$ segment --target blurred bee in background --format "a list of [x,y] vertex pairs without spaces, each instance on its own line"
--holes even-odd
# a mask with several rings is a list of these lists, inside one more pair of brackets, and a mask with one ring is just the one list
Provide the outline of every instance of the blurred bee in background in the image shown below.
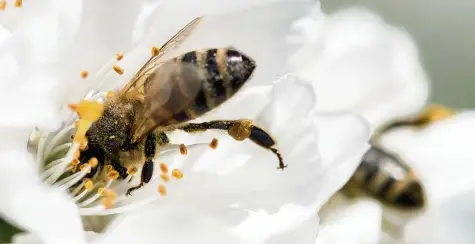
[[[121,179],[125,179],[129,175],[128,166],[133,165],[142,165],[141,180],[140,184],[127,190],[128,195],[150,181],[152,177],[154,165],[153,159],[160,147],[169,143],[166,133],[175,130],[182,130],[186,132],[201,132],[211,129],[225,131],[236,140],[240,141],[249,139],[258,145],[269,150],[277,156],[280,170],[285,168],[282,157],[275,147],[276,142],[265,130],[255,125],[249,119],[233,120],[219,120],[200,123],[188,123],[192,120],[216,108],[237,93],[244,84],[248,81],[256,67],[255,63],[250,57],[231,47],[207,49],[187,52],[174,58],[163,61],[160,59],[164,54],[178,46],[195,28],[202,18],[195,18],[160,48],[135,75],[127,85],[115,94],[106,99],[102,114],[86,131],[87,148],[80,155],[79,159],[82,165],[95,157],[99,163],[96,171],[108,164],[117,171]],[[95,171],[89,174],[94,175]]]
[[402,209],[419,209],[425,206],[425,196],[422,184],[411,168],[396,155],[378,146],[377,140],[381,135],[397,128],[410,127],[421,129],[432,123],[454,115],[457,111],[441,105],[431,104],[415,118],[407,118],[395,121],[386,126],[376,134],[372,141],[372,146],[364,156],[361,163],[353,175],[341,191],[345,195],[349,197],[355,197],[363,193],[365,193],[379,200],[386,205]]

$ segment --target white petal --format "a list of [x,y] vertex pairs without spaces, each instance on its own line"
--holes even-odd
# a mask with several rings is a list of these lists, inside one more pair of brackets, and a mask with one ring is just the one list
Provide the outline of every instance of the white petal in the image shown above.
[[75,205],[65,193],[58,190],[43,185],[33,167],[33,160],[28,157],[28,153],[26,149],[26,141],[29,131],[20,131],[19,130],[2,130],[2,137],[9,140],[2,143],[1,147],[0,160],[1,173],[0,182],[1,186],[0,191],[1,198],[0,205],[0,210],[2,214],[6,219],[35,234],[46,243],[84,243],[81,221]]
[[304,34],[308,40],[293,57],[293,67],[296,73],[304,78],[314,82],[316,93],[319,94],[317,107],[322,110],[350,110],[361,114],[370,122],[372,129],[389,120],[417,112],[424,104],[428,95],[428,81],[419,61],[416,47],[408,34],[387,24],[380,18],[368,10],[357,8],[351,8],[313,21],[313,25],[307,24]]
[[379,203],[372,200],[361,200],[350,203],[344,203],[332,206],[331,213],[324,219],[322,221],[321,227],[315,244],[322,244],[333,243],[344,244],[348,243],[355,244],[375,244],[380,243],[380,232],[382,216],[382,209]]

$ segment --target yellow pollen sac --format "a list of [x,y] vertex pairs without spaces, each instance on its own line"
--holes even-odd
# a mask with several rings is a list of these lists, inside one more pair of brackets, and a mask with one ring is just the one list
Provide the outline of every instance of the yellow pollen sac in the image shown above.
[[133,166],[129,166],[127,170],[127,174],[130,175],[135,175],[137,173],[137,169],[136,167],[132,165]]
[[104,197],[101,201],[101,205],[105,206],[104,207],[104,208],[109,209],[113,207],[113,200],[107,197],[105,199]]
[[177,179],[182,179],[183,177],[183,173],[178,169],[173,169],[172,172],[172,176],[176,178]]
[[86,140],[84,140],[80,143],[79,150],[84,151],[88,149],[88,142],[86,138],[84,139]]
[[6,7],[7,2],[4,0],[2,1],[0,1],[0,11],[3,11]]
[[180,144],[180,152],[182,155],[186,155],[188,152],[187,148],[184,144]]
[[82,70],[81,73],[80,72],[82,78],[85,79],[88,77],[88,71],[86,70]]
[[81,119],[91,122],[91,123],[97,121],[102,115],[104,110],[104,106],[102,103],[95,101],[81,100],[79,104],[69,104],[69,108],[75,111]]
[[97,193],[98,194],[102,196],[104,196],[106,189],[107,188],[100,187],[102,188],[98,188]]
[[93,189],[94,185],[92,181],[93,180],[87,180],[85,184],[85,189],[88,189],[86,190],[91,191]]
[[124,54],[120,52],[119,52],[117,53],[116,54],[116,60],[118,61],[122,60],[122,59],[124,56]]
[[165,196],[167,194],[167,190],[165,185],[163,184],[159,184],[158,188],[158,192],[159,192],[161,196]]
[[117,171],[113,170],[112,170],[108,172],[108,178],[112,180],[114,180],[118,178],[119,177],[119,173]]
[[79,166],[80,170],[86,173],[90,173],[91,171],[91,167],[87,164],[82,164],[80,167]]
[[90,167],[95,168],[98,164],[98,159],[94,157],[90,159],[89,159],[88,163]]
[[14,4],[14,6],[18,8],[22,7],[22,0],[16,0]]
[[114,200],[117,198],[117,194],[112,190],[107,190],[105,193],[105,195],[106,197],[111,199]]
[[152,56],[157,56],[159,54],[160,50],[160,48],[154,46],[154,47],[151,48],[151,52]]
[[160,175],[161,179],[165,182],[168,182],[170,179],[169,175],[165,173],[161,173]]
[[119,66],[117,65],[115,65],[112,67],[114,71],[120,75],[124,74],[124,70]]
[[80,160],[76,158],[74,159],[70,162],[71,164],[71,165],[75,166],[79,165],[80,161]]
[[160,163],[160,168],[161,172],[167,174],[168,172],[168,166],[164,163]]
[[209,145],[210,148],[215,149],[217,148],[218,144],[218,140],[215,138],[213,138]]
[[107,91],[106,94],[107,99],[108,98],[112,98],[114,96],[114,92],[112,91]]

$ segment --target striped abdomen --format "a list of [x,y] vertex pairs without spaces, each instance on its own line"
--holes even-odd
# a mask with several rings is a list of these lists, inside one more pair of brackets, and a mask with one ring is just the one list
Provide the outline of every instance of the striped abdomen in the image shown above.
[[406,208],[417,208],[424,206],[424,195],[422,187],[418,180],[408,167],[401,162],[397,157],[377,147],[373,146],[365,155],[360,165],[357,169],[351,180],[370,194],[391,205]]
[[202,76],[202,80],[200,88],[191,106],[186,108],[173,116],[177,122],[186,122],[202,115],[219,106],[235,94],[245,83],[251,76],[256,66],[254,61],[249,57],[242,53],[232,48],[214,48],[188,52],[176,58],[176,62],[180,63],[184,66],[188,65],[192,65],[197,67]]

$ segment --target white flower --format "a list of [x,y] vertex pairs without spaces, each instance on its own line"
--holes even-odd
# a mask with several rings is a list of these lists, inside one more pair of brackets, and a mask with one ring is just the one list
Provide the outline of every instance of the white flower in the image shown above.
[[[197,3],[182,0],[173,2],[126,1],[110,3],[106,2],[95,3],[76,1],[66,4],[62,1],[26,1],[22,9],[7,8],[0,21],[6,35],[0,54],[0,61],[12,66],[1,78],[3,87],[2,102],[0,158],[1,164],[0,211],[5,218],[34,235],[17,235],[16,243],[34,242],[53,243],[83,243],[87,242],[108,243],[127,242],[142,243],[191,241],[201,237],[213,242],[252,243],[289,243],[298,239],[300,243],[313,243],[318,229],[317,209],[348,179],[366,149],[369,133],[362,119],[348,113],[310,112],[315,106],[312,86],[291,75],[285,76],[273,86],[269,84],[282,69],[286,54],[275,41],[276,36],[285,34],[286,23],[300,14],[308,4],[281,4],[230,14],[225,11],[261,5],[262,1],[243,1],[223,4],[211,0]],[[198,138],[177,134],[170,139],[174,142],[197,145],[189,148],[189,155],[185,157],[172,150],[158,156],[172,168],[180,168],[184,175],[184,179],[167,183],[167,196],[160,199],[156,187],[161,178],[155,173],[154,180],[130,198],[120,197],[122,183],[109,186],[119,195],[112,209],[104,209],[99,201],[86,202],[80,197],[86,186],[69,195],[64,190],[83,178],[81,172],[75,177],[64,180],[57,177],[69,160],[58,160],[54,172],[48,172],[48,166],[42,167],[43,160],[51,161],[46,155],[56,150],[66,151],[70,145],[66,135],[52,133],[48,140],[39,139],[39,153],[35,163],[27,152],[26,141],[34,126],[39,126],[42,137],[61,126],[61,132],[69,132],[68,123],[60,125],[65,103],[76,101],[92,88],[102,90],[122,85],[147,58],[150,47],[163,42],[194,16],[221,12],[222,17],[211,17],[207,28],[201,28],[200,38],[192,36],[183,49],[206,45],[235,45],[263,64],[256,74],[248,89],[208,117],[232,119],[242,117],[252,118],[275,135],[284,158],[289,167],[282,171],[277,170],[276,156],[248,142],[238,143],[225,136],[219,136],[219,148],[212,151],[206,146],[210,138],[201,138],[206,144],[197,144]],[[268,49],[247,37],[260,33],[259,22],[264,27],[273,22],[268,19],[274,19],[280,34],[264,32],[260,41],[270,42]],[[119,50],[126,54],[120,64],[127,72],[120,77],[111,71],[112,61],[107,62]],[[242,25],[255,27],[248,32],[229,32],[224,18],[237,29]],[[79,69],[89,70],[89,77],[83,80],[79,78]],[[115,212],[124,214],[113,217],[97,217]],[[106,233],[102,235],[92,232],[84,233],[83,229]],[[267,55],[273,50],[279,50],[275,56]],[[226,37],[219,33],[219,29],[226,33]],[[88,218],[79,215],[96,215]],[[93,200],[95,196],[84,196]]]
[[292,67],[300,77],[312,81],[318,96],[317,108],[321,110],[349,110],[359,113],[369,121],[373,130],[389,120],[414,114],[422,108],[428,96],[428,80],[419,60],[417,48],[407,32],[387,24],[378,16],[370,11],[363,8],[351,8],[342,10],[330,15],[324,15],[321,11],[318,3],[308,15],[294,24],[295,33],[293,38],[300,37],[298,41],[303,44],[293,57]]
[[[413,115],[419,112],[428,100],[429,82],[419,60],[417,48],[407,33],[384,22],[381,18],[370,11],[360,8],[351,8],[342,10],[330,15],[322,14],[318,3],[307,16],[294,23],[294,35],[289,38],[303,44],[293,58],[292,67],[299,76],[312,81],[317,95],[317,109],[321,111],[331,110],[352,111],[361,115],[370,122],[372,131],[378,130],[385,124],[396,119]],[[323,223],[316,243],[379,243],[387,237],[381,231],[381,222],[383,214],[383,208],[378,202],[370,200],[345,201],[337,195],[319,212]]]

